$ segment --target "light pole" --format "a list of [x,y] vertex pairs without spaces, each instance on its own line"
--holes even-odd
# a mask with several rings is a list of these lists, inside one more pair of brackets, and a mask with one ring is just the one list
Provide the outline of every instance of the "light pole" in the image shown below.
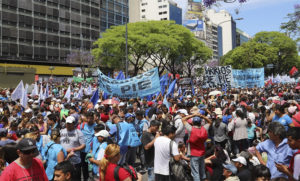
[[126,60],[125,65],[125,75],[127,79],[128,77],[128,34],[127,19],[126,21],[126,25],[125,23],[126,30],[125,34],[126,46],[125,55],[126,57],[125,62]]

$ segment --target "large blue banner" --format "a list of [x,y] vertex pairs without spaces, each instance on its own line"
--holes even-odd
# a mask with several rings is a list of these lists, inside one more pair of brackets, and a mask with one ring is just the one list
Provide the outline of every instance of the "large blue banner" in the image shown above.
[[113,79],[105,75],[98,69],[98,80],[99,88],[105,92],[115,97],[124,98],[130,98],[143,97],[148,95],[157,93],[157,92],[161,91],[160,82],[157,68],[155,68],[151,70],[137,76],[127,79],[123,80],[119,80]]
[[233,82],[233,86],[236,87],[247,88],[245,87],[252,88],[255,86],[260,87],[264,87],[264,68],[253,68],[251,69],[240,70],[236,69],[232,69]]

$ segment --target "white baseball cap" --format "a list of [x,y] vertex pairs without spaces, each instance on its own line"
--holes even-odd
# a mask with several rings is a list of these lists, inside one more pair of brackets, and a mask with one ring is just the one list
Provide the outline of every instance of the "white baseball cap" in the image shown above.
[[247,166],[247,162],[245,158],[240,156],[238,157],[237,158],[232,160],[234,162],[238,162],[246,166]]
[[71,123],[75,122],[75,118],[72,116],[68,116],[66,119],[66,123]]
[[186,109],[180,109],[176,112],[178,113],[185,114],[185,115],[189,115]]
[[105,138],[109,137],[109,135],[108,131],[104,130],[103,130],[99,131],[99,132],[95,134],[95,137],[101,136],[101,137]]
[[31,113],[32,111],[33,110],[29,108],[25,110],[25,113]]

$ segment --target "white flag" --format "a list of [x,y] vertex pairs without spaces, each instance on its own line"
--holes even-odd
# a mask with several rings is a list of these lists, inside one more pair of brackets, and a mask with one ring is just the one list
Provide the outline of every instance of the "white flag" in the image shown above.
[[11,99],[14,101],[18,99],[21,99],[22,97],[22,95],[24,87],[22,79],[20,82],[13,92],[11,96]]
[[43,87],[41,82],[40,87],[39,100],[40,102],[40,100],[44,100]]
[[90,84],[88,88],[84,90],[85,95],[91,95],[93,93],[92,90],[91,86]]
[[79,89],[78,93],[76,97],[77,99],[81,99],[83,96],[83,89],[81,85],[80,91]]
[[27,92],[28,88],[28,84],[26,84],[24,90],[23,88],[22,98],[20,100],[21,105],[26,109],[28,101]]
[[71,96],[71,91],[70,84],[65,94],[64,98],[67,98],[69,103]]
[[37,95],[38,95],[38,86],[36,82],[35,81],[34,87],[33,91],[32,89],[31,97],[33,97]]

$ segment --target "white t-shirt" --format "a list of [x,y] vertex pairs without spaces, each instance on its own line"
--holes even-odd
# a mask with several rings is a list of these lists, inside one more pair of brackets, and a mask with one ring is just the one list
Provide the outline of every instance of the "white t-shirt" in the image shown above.
[[300,168],[299,170],[300,166],[300,154],[297,154],[294,159],[294,169],[293,176],[295,180],[298,180],[300,176]]
[[[154,161],[154,173],[156,174],[165,175],[169,175],[169,161],[171,157],[170,154],[170,141],[172,140],[164,136],[161,136],[157,138],[154,143],[155,152]],[[172,149],[172,153],[174,156],[179,155],[178,149],[178,145],[174,142],[173,141]]]

